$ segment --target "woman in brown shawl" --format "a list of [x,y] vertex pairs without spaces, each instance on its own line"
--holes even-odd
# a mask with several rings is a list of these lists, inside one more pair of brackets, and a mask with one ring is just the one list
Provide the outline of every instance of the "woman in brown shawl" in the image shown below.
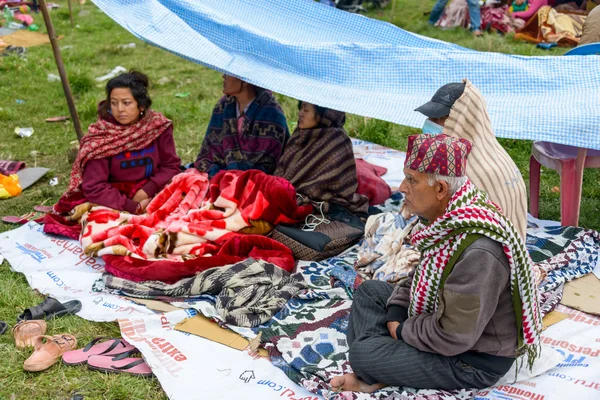
[[353,213],[366,213],[368,209],[368,198],[357,193],[358,184],[355,160],[351,141],[343,128],[345,121],[345,113],[325,108],[305,102],[299,102],[298,106],[299,112],[298,125],[286,146],[274,174],[290,181],[298,193],[312,203],[324,203],[324,211],[327,212],[328,204],[333,203],[340,205]]

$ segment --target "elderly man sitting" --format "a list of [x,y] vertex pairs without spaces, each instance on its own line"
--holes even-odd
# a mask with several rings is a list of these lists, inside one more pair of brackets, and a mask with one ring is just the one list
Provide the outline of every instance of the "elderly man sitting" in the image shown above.
[[331,382],[332,388],[351,391],[372,392],[386,386],[394,386],[433,389],[483,388],[495,384],[511,367],[517,355],[526,353],[529,367],[538,354],[541,320],[531,262],[522,239],[510,221],[465,176],[467,158],[472,146],[467,139],[456,139],[446,135],[417,135],[409,137],[404,173],[406,177],[399,189],[405,194],[406,208],[421,218],[411,238],[422,254],[419,266],[405,282],[396,286],[382,281],[366,281],[356,291],[348,328],[349,360],[354,373],[334,378]]

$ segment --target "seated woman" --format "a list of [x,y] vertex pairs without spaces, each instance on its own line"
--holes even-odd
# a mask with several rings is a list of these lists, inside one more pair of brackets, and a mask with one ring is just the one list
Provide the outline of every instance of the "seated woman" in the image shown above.
[[343,207],[353,213],[366,213],[368,209],[368,198],[357,193],[358,184],[355,160],[351,141],[343,128],[345,121],[345,113],[325,108],[305,102],[298,102],[299,111],[298,124],[279,161],[275,174],[282,177],[291,182],[298,194],[303,196],[312,203],[334,203]]
[[299,198],[299,203],[312,203],[316,210],[301,224],[293,227],[281,225],[277,226],[271,236],[291,249],[296,260],[318,261],[338,254],[354,244],[364,235],[364,223],[356,214],[365,214],[368,210],[368,197],[357,193],[358,183],[356,165],[351,141],[343,128],[346,114],[304,102],[298,104],[299,111],[298,126],[287,144],[274,175],[287,179],[294,187]]
[[[180,160],[175,149],[172,122],[161,114],[150,109],[152,102],[148,94],[148,77],[138,71],[131,71],[111,79],[106,86],[107,98],[99,104],[98,120],[90,126],[86,135],[82,138],[77,158],[73,165],[68,190],[54,207],[54,211],[59,214],[73,213],[76,207],[84,203],[94,204],[134,214],[143,212],[150,199],[170,181],[179,171]],[[80,215],[70,215],[67,220],[77,219]]]
[[275,169],[289,135],[286,118],[280,106],[271,92],[253,85],[231,76],[223,75],[224,82],[223,89],[224,94],[215,107],[199,154],[193,166],[203,172],[207,172],[210,179],[221,170],[242,170],[257,169],[269,174],[273,173]]

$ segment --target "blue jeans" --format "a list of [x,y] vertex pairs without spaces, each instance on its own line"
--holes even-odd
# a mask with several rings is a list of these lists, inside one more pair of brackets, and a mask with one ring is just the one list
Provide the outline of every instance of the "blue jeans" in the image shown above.
[[[481,25],[480,6],[478,0],[467,0],[469,10],[469,14],[471,25],[471,31],[479,30]],[[433,25],[439,20],[448,1],[449,0],[438,0],[431,12],[429,20],[429,23]]]

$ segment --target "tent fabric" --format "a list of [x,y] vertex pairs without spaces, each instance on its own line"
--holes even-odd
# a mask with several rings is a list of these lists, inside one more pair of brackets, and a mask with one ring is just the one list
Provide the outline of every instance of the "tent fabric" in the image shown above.
[[414,127],[422,126],[423,116],[413,110],[428,100],[441,85],[467,78],[480,89],[488,104],[492,125],[498,137],[547,141],[569,145],[600,149],[600,104],[597,100],[600,76],[592,73],[600,59],[596,55],[567,57],[545,56],[521,56],[470,50],[456,45],[410,33],[385,22],[346,12],[308,0],[202,0],[93,0],[105,13],[130,32],[149,43],[192,61],[276,92],[325,107]]

